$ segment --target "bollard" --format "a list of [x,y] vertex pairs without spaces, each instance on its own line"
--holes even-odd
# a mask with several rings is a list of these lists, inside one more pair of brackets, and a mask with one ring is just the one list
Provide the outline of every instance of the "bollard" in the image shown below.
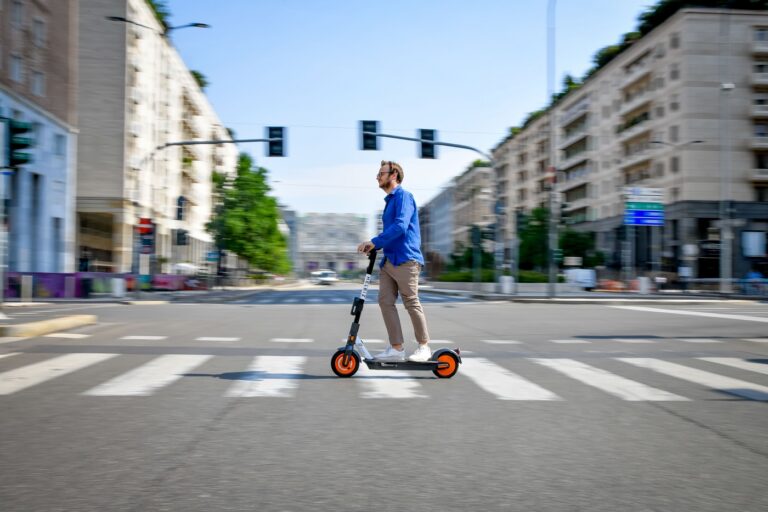
[[21,296],[20,298],[21,302],[31,302],[33,298],[33,284],[34,280],[33,276],[29,275],[23,275],[21,279]]
[[112,278],[111,282],[111,286],[112,296],[116,298],[121,298],[125,297],[126,286],[125,279],[121,277],[117,278]]

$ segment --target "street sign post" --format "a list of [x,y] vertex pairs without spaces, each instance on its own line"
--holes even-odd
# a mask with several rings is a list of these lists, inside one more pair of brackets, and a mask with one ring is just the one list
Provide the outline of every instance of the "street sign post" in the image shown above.
[[[635,226],[663,226],[665,221],[665,214],[663,201],[664,190],[660,188],[636,187],[625,187],[624,192],[625,200],[624,223],[627,228],[629,242],[627,250],[627,257],[626,268],[627,280],[631,280],[634,266],[635,245]],[[656,253],[653,246],[652,253]]]

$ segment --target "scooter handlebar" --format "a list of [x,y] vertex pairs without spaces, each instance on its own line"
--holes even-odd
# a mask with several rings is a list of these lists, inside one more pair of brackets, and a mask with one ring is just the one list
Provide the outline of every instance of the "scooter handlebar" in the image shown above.
[[375,248],[371,250],[370,250],[368,254],[369,262],[366,272],[368,274],[372,274],[373,272],[375,261],[377,256],[377,252]]

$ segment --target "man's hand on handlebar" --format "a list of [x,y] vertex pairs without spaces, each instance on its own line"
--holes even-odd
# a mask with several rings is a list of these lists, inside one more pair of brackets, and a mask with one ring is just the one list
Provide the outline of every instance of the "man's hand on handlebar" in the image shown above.
[[364,253],[367,255],[371,250],[375,249],[375,245],[371,242],[367,241],[360,244],[357,249],[358,252]]

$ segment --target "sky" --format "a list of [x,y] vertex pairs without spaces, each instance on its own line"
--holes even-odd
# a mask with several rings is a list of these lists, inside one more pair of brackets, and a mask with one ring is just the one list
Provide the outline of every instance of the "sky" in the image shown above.
[[[359,151],[359,120],[379,120],[381,132],[415,138],[419,128],[437,129],[439,141],[468,145],[488,154],[508,133],[509,127],[520,125],[527,114],[546,105],[548,96],[547,65],[547,0],[167,0],[173,26],[197,21],[211,24],[211,29],[189,28],[173,32],[171,39],[190,69],[199,70],[208,78],[207,96],[225,126],[234,130],[238,138],[263,138],[266,125],[287,127],[287,158],[266,157],[264,143],[245,144],[239,147],[269,171],[270,187],[281,204],[302,214],[312,212],[355,213],[371,217],[384,206],[383,195],[374,178],[382,159],[400,162],[405,172],[403,187],[413,193],[419,206],[427,202],[482,155],[468,150],[439,147],[437,160],[419,159],[415,142],[379,138],[379,151]],[[580,77],[591,67],[596,50],[619,41],[622,34],[636,29],[638,15],[656,0],[560,0],[555,3],[554,44],[555,91],[560,90],[565,73]]]

